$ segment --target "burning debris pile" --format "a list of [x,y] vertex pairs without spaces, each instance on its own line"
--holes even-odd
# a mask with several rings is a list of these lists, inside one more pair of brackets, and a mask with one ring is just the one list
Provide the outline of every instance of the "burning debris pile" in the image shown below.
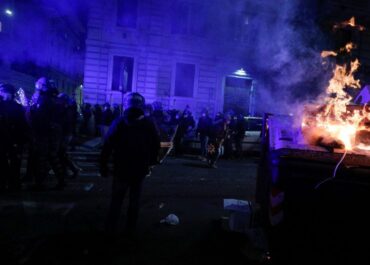
[[[321,146],[332,149],[336,148],[343,149],[354,152],[370,152],[370,106],[357,106],[351,105],[352,100],[352,96],[348,93],[348,89],[356,89],[360,88],[360,81],[355,79],[354,74],[358,69],[360,65],[358,58],[342,65],[336,64],[333,71],[333,75],[326,90],[326,93],[319,99],[319,103],[312,106],[306,106],[303,117],[302,124],[302,133],[307,142],[311,145]],[[356,47],[353,43],[349,43],[338,51],[324,51],[320,54],[323,60],[329,60],[341,53],[349,53]],[[350,27],[356,30],[363,31],[364,27],[355,24],[355,18],[351,19],[334,26],[334,30],[346,27]]]

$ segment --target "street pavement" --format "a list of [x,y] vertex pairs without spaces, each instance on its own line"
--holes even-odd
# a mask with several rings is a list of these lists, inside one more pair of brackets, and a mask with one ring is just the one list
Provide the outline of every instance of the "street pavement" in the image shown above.
[[[76,179],[67,178],[67,187],[62,191],[47,190],[42,192],[29,191],[26,188],[19,192],[2,194],[0,202],[0,265],[13,264],[134,264],[147,265],[206,264],[259,264],[260,251],[249,251],[253,243],[249,237],[244,234],[229,231],[226,226],[229,213],[223,209],[223,199],[230,198],[254,201],[258,158],[250,157],[239,160],[220,160],[217,169],[210,168],[195,156],[186,156],[179,158],[169,156],[162,164],[155,167],[152,173],[145,181],[143,191],[137,238],[133,241],[120,234],[115,239],[105,236],[103,226],[109,202],[111,179],[104,179],[99,176],[97,164],[98,151],[80,147],[70,155],[83,170]],[[179,219],[179,225],[170,225],[159,222],[170,214],[175,214]],[[51,187],[57,182],[51,173],[46,183]],[[126,210],[126,202],[122,212]]]

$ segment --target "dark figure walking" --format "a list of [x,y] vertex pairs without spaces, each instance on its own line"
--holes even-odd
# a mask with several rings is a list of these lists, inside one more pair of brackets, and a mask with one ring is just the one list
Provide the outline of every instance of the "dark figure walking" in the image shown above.
[[63,134],[62,129],[62,118],[58,109],[57,100],[58,91],[52,82],[44,78],[41,82],[40,94],[37,101],[38,102],[31,107],[31,123],[33,142],[33,151],[35,167],[35,190],[41,190],[45,189],[44,182],[48,174],[48,171],[51,166],[57,178],[58,183],[54,189],[63,189],[65,184],[64,181],[63,169],[59,154],[59,150],[61,143]]
[[69,101],[69,109],[71,113],[72,117],[72,138],[70,142],[70,150],[73,151],[76,149],[77,139],[77,126],[79,114],[78,107],[77,103],[74,97],[75,96],[72,96]]
[[191,113],[188,109],[188,106],[184,111],[182,116],[178,118],[178,127],[174,140],[175,155],[178,156],[183,154],[184,152],[184,147],[183,140],[186,134],[190,131],[195,127],[195,122],[193,117]]
[[95,132],[95,136],[97,137],[101,136],[100,127],[101,127],[102,119],[102,109],[100,105],[95,103],[93,112],[94,116],[94,120]]
[[[21,180],[24,182],[32,182],[35,180],[37,171],[36,173],[36,163],[37,161],[35,153],[35,138],[31,132],[31,138],[28,144],[28,148],[27,168],[25,177]],[[35,83],[35,89],[30,101],[29,100],[29,104],[26,109],[26,119],[29,126],[32,127],[31,114],[37,107],[41,89],[43,88],[44,84],[46,84],[47,80],[45,77],[40,77]]]
[[59,149],[59,157],[63,167],[63,175],[66,176],[69,168],[72,172],[72,178],[76,178],[82,169],[78,167],[76,163],[72,160],[68,154],[68,149],[71,142],[73,138],[74,126],[74,111],[73,107],[70,103],[70,99],[68,95],[64,93],[60,93],[57,99],[58,111],[58,115],[61,119],[62,132],[62,136],[61,143]]
[[244,117],[241,113],[237,118],[235,129],[234,139],[235,143],[236,155],[237,158],[241,158],[243,155],[243,141],[245,137],[246,127],[247,127],[246,124]]
[[103,112],[102,111],[101,127],[101,136],[102,138],[101,143],[103,143],[106,135],[114,119],[113,113],[110,107],[110,104],[105,102]]
[[216,163],[221,154],[221,150],[225,137],[227,133],[227,123],[224,119],[222,113],[217,113],[211,129],[209,141],[208,145],[208,149],[207,158],[209,166],[213,168],[217,168]]
[[225,120],[227,125],[227,130],[225,136],[225,138],[223,144],[224,151],[223,154],[223,158],[228,159],[232,159],[233,157],[233,141],[235,133],[236,124],[236,120],[234,120],[230,114],[226,114],[225,116]]
[[118,104],[114,104],[113,107],[113,112],[112,110],[113,116],[113,120],[114,120],[121,116],[121,110],[119,105]]
[[86,103],[82,109],[82,116],[83,118],[80,130],[81,134],[88,135],[89,135],[89,126],[90,120],[92,116],[91,104],[87,103]]
[[15,87],[9,84],[0,85],[0,167],[1,171],[0,176],[0,190],[4,190],[7,188],[10,190],[20,190],[21,187],[20,176],[21,158],[23,150],[23,146],[26,141],[28,128],[23,107],[14,101],[14,98],[16,91]]
[[136,227],[139,211],[139,203],[143,180],[150,171],[151,166],[157,163],[157,159],[160,146],[159,137],[155,126],[151,120],[145,117],[143,110],[145,102],[144,97],[137,93],[132,93],[127,96],[126,103],[126,109],[121,117],[114,121],[105,139],[101,154],[101,166],[100,170],[103,177],[108,176],[108,169],[107,165],[109,157],[113,152],[113,182],[110,207],[106,224],[106,229],[108,233],[114,234],[116,231],[121,209],[126,192],[129,190],[129,203],[126,224],[126,233],[132,236],[135,234]]
[[209,111],[205,110],[204,111],[203,110],[200,118],[199,118],[197,126],[196,133],[199,138],[201,147],[201,151],[200,158],[201,160],[206,161],[207,152],[207,148],[209,137],[210,132],[212,125],[212,119],[208,116],[208,112]]

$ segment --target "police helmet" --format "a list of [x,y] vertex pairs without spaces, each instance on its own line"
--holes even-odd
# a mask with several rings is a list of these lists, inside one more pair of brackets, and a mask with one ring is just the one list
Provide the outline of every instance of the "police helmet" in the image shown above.
[[48,81],[46,77],[41,77],[36,81],[35,86],[36,90],[41,91],[46,91],[47,87],[47,85]]
[[45,93],[49,95],[56,96],[58,95],[58,90],[57,88],[54,80],[49,79],[45,77],[41,77],[36,81],[35,86],[36,90]]
[[127,94],[125,100],[125,108],[139,108],[143,109],[145,105],[145,99],[140,93],[136,92],[132,92],[132,93]]

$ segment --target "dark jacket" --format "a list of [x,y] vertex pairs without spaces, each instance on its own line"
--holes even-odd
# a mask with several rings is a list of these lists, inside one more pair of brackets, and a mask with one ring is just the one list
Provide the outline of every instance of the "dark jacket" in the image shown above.
[[190,127],[191,129],[195,127],[195,122],[193,116],[189,115],[184,115],[180,118],[179,123],[177,133],[182,136],[186,134],[189,129]]
[[56,101],[56,97],[45,94],[40,94],[37,103],[31,107],[31,125],[34,135],[41,137],[49,136],[56,130],[61,131],[62,123],[62,117],[60,114],[60,110],[58,105]]
[[102,121],[102,110],[100,106],[98,105],[97,104],[94,108],[93,114],[94,114],[95,125],[98,126],[96,125],[101,125]]
[[227,126],[224,120],[222,119],[218,119],[214,121],[210,131],[210,133],[209,138],[210,136],[209,142],[213,144],[221,145],[223,142],[227,134]]
[[114,119],[113,113],[109,107],[108,109],[106,109],[102,112],[101,123],[101,124],[105,126],[109,126],[113,123],[112,122]]
[[160,145],[159,135],[153,122],[144,116],[144,112],[140,109],[136,108],[129,108],[124,112],[123,116],[115,120],[108,132],[106,136],[102,150],[100,163],[103,170],[107,167],[108,159],[113,152],[113,157],[114,173],[115,177],[126,179],[129,181],[141,180],[148,174],[150,166],[156,164]]
[[60,106],[59,109],[61,117],[63,136],[69,136],[73,135],[75,126],[75,112],[73,108],[73,106],[67,105],[63,106]]
[[209,136],[212,125],[212,119],[210,117],[206,116],[202,117],[199,118],[197,127],[196,131],[197,135],[198,133],[202,136]]
[[29,130],[28,125],[26,121],[25,112],[21,105],[13,101],[0,101],[0,148],[5,148],[6,146],[10,146],[16,144],[22,144],[26,142],[28,136]]

